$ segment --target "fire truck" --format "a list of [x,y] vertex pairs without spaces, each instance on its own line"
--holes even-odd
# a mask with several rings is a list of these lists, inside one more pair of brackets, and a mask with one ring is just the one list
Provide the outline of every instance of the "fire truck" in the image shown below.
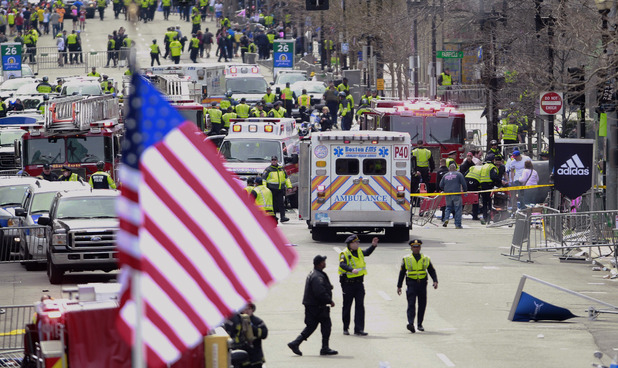
[[40,175],[44,164],[49,164],[55,174],[60,175],[61,167],[66,166],[71,167],[73,171],[85,180],[89,179],[90,175],[97,171],[96,163],[102,160],[105,164],[104,171],[109,172],[115,179],[121,153],[121,139],[123,135],[123,126],[119,121],[119,106],[117,98],[111,95],[93,97],[69,96],[51,100],[46,105],[43,123],[30,124],[21,127],[27,131],[15,145],[16,156],[21,158],[21,166],[29,175],[34,176]]
[[147,75],[146,78],[159,90],[172,106],[178,110],[184,118],[194,123],[200,130],[205,131],[204,109],[202,104],[196,102],[196,97],[192,80],[188,76],[170,75]]
[[[378,130],[402,132],[406,132],[410,134],[413,149],[419,140],[425,141],[425,147],[431,151],[436,168],[439,168],[439,159],[448,157],[448,152],[457,151],[456,162],[461,165],[465,157],[465,150],[464,146],[466,134],[464,113],[456,110],[454,106],[437,101],[419,100],[404,101],[403,100],[372,100],[370,111],[363,114],[359,120],[360,130]],[[435,184],[436,174],[432,173],[431,182]]]
[[[33,323],[25,325],[24,359],[21,366],[28,368],[64,368],[99,367],[132,368],[131,349],[120,337],[115,323],[119,313],[118,307],[119,283],[92,283],[63,288],[63,292],[70,295],[65,299],[46,299],[35,304],[36,315]],[[229,336],[222,327],[217,327],[213,332],[204,338],[204,343],[182,354],[179,360],[171,366],[172,368],[189,367],[222,368],[230,367],[229,359],[234,357],[228,348]]]

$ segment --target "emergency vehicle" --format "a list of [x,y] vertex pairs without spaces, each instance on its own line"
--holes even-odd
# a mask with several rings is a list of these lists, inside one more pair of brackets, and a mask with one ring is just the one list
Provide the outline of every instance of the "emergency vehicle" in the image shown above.
[[[132,368],[131,347],[123,341],[117,330],[116,323],[119,311],[118,306],[120,283],[92,283],[63,288],[63,292],[70,295],[65,299],[46,299],[35,304],[36,314],[33,323],[18,327],[25,330],[24,358],[20,367],[31,368],[61,368],[101,367]],[[229,336],[222,327],[217,327],[212,334],[204,337],[204,343],[182,354],[177,362],[170,366],[172,368],[191,367],[230,368],[229,359],[231,354],[228,347]]]
[[295,120],[290,118],[249,118],[247,119],[232,119],[228,134],[223,140],[220,147],[220,153],[226,161],[225,165],[228,170],[241,177],[259,176],[270,164],[272,156],[277,156],[279,163],[285,170],[293,186],[292,192],[288,194],[288,201],[292,207],[296,207],[298,202],[298,166],[299,138]]
[[121,153],[121,140],[123,133],[123,126],[119,122],[119,106],[117,98],[111,95],[93,97],[69,96],[51,100],[46,104],[44,118],[44,122],[26,125],[21,128],[28,131],[23,135],[21,141],[15,142],[15,149],[21,159],[21,167],[31,176],[37,176],[42,174],[43,164],[50,164],[54,173],[59,176],[61,168],[65,166],[71,167],[74,173],[87,180],[91,174],[97,171],[96,162],[101,161],[105,162],[104,171],[109,172],[115,179]]
[[192,94],[193,84],[190,78],[186,76],[170,75],[147,75],[146,78],[160,91],[170,104],[178,110],[184,118],[192,122],[202,131],[206,130],[204,115],[204,109],[202,104],[196,102],[194,94]]
[[399,132],[369,131],[333,131],[313,133],[310,140],[301,142],[299,168],[300,173],[299,190],[299,218],[306,221],[312,233],[312,238],[317,241],[326,241],[335,236],[337,232],[351,232],[360,234],[385,231],[386,235],[394,241],[407,241],[412,226],[410,201],[411,165],[411,150],[409,133]]
[[[440,159],[448,157],[448,153],[454,150],[458,152],[456,159],[457,164],[461,164],[465,158],[465,143],[466,133],[464,113],[456,110],[454,106],[442,102],[418,99],[408,101],[382,99],[371,101],[371,110],[361,115],[359,122],[361,130],[377,130],[401,132],[406,132],[410,134],[410,138],[413,148],[417,146],[417,142],[422,139],[425,143],[425,147],[431,151],[436,170],[438,168]],[[436,172],[431,174],[431,182],[435,184]]]
[[227,92],[232,92],[232,98],[238,101],[244,97],[249,104],[255,103],[261,100],[266,91],[268,85],[260,71],[260,67],[256,64],[230,64],[224,65],[202,64],[178,64],[173,65],[142,68],[141,71],[145,76],[158,75],[175,75],[188,77],[192,84],[192,94],[197,94],[201,95],[200,103],[208,105],[212,102],[219,102],[224,98]]

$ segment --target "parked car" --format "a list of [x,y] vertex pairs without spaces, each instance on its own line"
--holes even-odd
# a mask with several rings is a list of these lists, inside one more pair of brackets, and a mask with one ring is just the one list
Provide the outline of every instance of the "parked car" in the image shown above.
[[41,225],[48,226],[47,239],[49,245],[47,249],[47,274],[51,284],[61,284],[65,272],[102,270],[108,272],[118,268],[116,260],[117,255],[116,238],[119,226],[116,210],[116,201],[120,192],[115,190],[98,189],[89,191],[58,192],[54,198],[48,216],[39,216],[37,223]]

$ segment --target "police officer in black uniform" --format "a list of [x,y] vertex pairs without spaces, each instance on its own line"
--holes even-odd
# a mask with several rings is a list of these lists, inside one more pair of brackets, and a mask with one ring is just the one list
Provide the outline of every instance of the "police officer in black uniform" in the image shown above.
[[351,316],[351,308],[353,301],[355,304],[354,329],[354,334],[358,336],[365,336],[369,334],[364,331],[365,314],[364,305],[365,290],[363,282],[364,277],[367,273],[364,257],[370,256],[377,246],[378,242],[378,238],[374,236],[371,246],[364,250],[359,249],[360,241],[356,235],[351,235],[346,240],[347,248],[339,255],[339,267],[340,281],[343,293],[343,300],[342,315],[344,335],[349,335],[349,328]]
[[100,161],[96,163],[98,171],[92,174],[90,178],[89,183],[93,189],[116,189],[116,185],[109,173],[103,171],[105,165],[103,161]]
[[409,242],[413,253],[403,258],[399,274],[397,286],[397,293],[401,296],[401,288],[405,277],[407,289],[406,292],[408,305],[407,310],[407,328],[411,333],[415,333],[414,322],[416,311],[415,305],[418,298],[418,315],[417,326],[419,331],[424,331],[423,322],[427,299],[427,288],[428,280],[427,273],[432,277],[434,290],[438,288],[438,281],[436,272],[429,258],[420,253],[422,242],[420,239],[414,239]]
[[44,164],[43,167],[43,171],[39,178],[41,178],[48,181],[58,181],[58,177],[54,174],[52,173],[51,168],[49,164]]
[[303,303],[305,307],[305,328],[296,339],[288,343],[288,347],[296,354],[302,357],[302,353],[299,349],[300,344],[310,336],[316,329],[319,323],[321,325],[322,343],[322,347],[320,351],[320,355],[335,355],[339,353],[329,347],[329,339],[331,332],[332,323],[330,317],[330,307],[334,307],[335,303],[332,299],[332,291],[333,287],[329,279],[327,274],[323,271],[326,266],[326,256],[318,255],[313,258],[314,268],[307,277],[304,292]]

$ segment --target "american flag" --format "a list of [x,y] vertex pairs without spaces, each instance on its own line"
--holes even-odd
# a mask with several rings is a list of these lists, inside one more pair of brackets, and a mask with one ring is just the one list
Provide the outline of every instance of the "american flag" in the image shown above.
[[[239,310],[250,300],[257,300],[265,295],[270,285],[286,277],[297,260],[296,251],[286,246],[287,240],[252,203],[224,167],[213,144],[204,141],[204,137],[194,123],[187,121],[141,76],[134,74],[132,81],[134,91],[131,95],[125,125],[126,130],[120,174],[122,193],[118,206],[120,225],[118,241],[122,288],[118,328],[124,339],[131,344],[135,333],[136,319],[140,317],[145,355],[149,367],[161,367],[178,360],[183,352],[201,343],[207,332],[221,324],[225,318]],[[131,292],[138,288],[144,308],[138,313]],[[139,285],[132,285],[130,274],[140,272]]]

